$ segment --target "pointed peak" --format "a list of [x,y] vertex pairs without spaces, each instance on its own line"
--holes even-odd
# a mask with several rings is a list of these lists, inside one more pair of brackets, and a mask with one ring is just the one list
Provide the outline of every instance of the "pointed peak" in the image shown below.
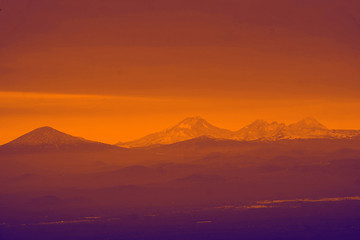
[[35,146],[33,145],[50,144],[56,145],[71,144],[77,142],[89,141],[78,137],[75,137],[57,130],[53,128],[48,126],[44,126],[44,127],[37,128],[29,132],[10,142],[7,144],[14,145],[30,145]]
[[33,130],[28,133],[37,132],[61,132],[49,126],[42,126],[44,127],[40,127]]
[[37,128],[35,130],[39,129],[46,130],[55,130],[55,129],[49,126],[45,126]]
[[67,134],[60,131],[49,126],[44,126],[35,129],[29,132],[22,136],[37,137],[44,136],[48,137],[53,136],[65,136],[74,137],[72,136]]
[[190,117],[186,118],[176,125],[176,127],[185,128],[189,129],[195,127],[193,126],[204,125],[209,125],[209,123],[204,119],[200,117],[196,116],[194,117]]
[[305,118],[304,118],[297,122],[308,123],[320,123],[313,117],[307,117]]
[[295,126],[293,125],[299,126],[311,128],[314,128],[327,129],[326,127],[314,118],[312,117],[307,117],[295,123],[290,125],[291,126]]
[[319,122],[313,117],[307,117],[305,118],[299,121],[302,122]]
[[266,121],[262,119],[258,119],[248,125],[248,127],[253,127],[257,126],[256,127],[269,125],[270,124]]
[[266,124],[268,124],[268,122],[262,119],[257,119],[252,123]]
[[201,122],[205,122],[207,121],[199,116],[194,116],[192,117],[188,117],[181,121],[181,122],[192,123]]

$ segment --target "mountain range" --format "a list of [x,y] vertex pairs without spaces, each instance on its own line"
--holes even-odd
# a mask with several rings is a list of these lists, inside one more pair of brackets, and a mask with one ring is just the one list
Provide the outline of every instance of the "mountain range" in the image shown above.
[[256,140],[261,141],[275,141],[283,139],[302,139],[325,138],[351,138],[360,134],[360,130],[349,130],[329,129],[315,119],[313,118],[306,118],[295,123],[287,125],[283,123],[275,122],[269,122],[262,120],[257,120],[237,131],[233,131],[225,129],[219,128],[209,123],[205,119],[198,117],[191,117],[185,119],[174,126],[162,131],[148,135],[137,140],[126,142],[120,142],[116,144],[117,146],[128,147],[140,147],[163,144],[169,144],[187,140],[204,136],[220,139],[229,139],[241,141],[252,141]]
[[64,150],[96,150],[117,149],[121,147],[129,148],[138,147],[144,147],[170,144],[203,137],[217,139],[223,139],[239,141],[275,141],[287,139],[349,139],[360,135],[360,130],[349,130],[329,129],[313,118],[307,118],[292,124],[287,125],[283,123],[275,122],[269,122],[262,120],[257,120],[237,131],[233,131],[217,127],[209,123],[204,119],[200,117],[188,117],[174,126],[162,131],[150,134],[137,140],[126,142],[120,142],[114,145],[87,140],[83,138],[70,135],[59,131],[50,127],[42,127],[25,134],[14,140],[4,145],[0,146],[0,151],[13,152],[45,151]]

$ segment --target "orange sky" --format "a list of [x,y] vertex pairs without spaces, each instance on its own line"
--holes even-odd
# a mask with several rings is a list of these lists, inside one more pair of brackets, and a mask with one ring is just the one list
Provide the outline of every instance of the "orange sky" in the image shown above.
[[33,128],[45,125],[49,125],[72,134],[111,143],[123,140],[129,140],[171,126],[186,116],[200,115],[214,124],[224,128],[237,129],[257,118],[290,122],[311,115],[329,127],[344,128],[360,128],[360,80],[360,2],[356,0],[206,0],[106,0],[51,0],[1,0],[0,5],[0,128],[1,134],[0,143],[4,143]]

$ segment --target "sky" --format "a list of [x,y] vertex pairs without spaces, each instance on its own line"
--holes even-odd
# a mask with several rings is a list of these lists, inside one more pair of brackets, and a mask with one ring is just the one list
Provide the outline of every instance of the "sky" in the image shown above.
[[128,0],[0,0],[0,145],[32,129],[43,126],[50,126],[73,135],[110,143],[135,139],[149,133],[169,127],[189,116],[201,116],[216,126],[236,130],[257,119],[290,123],[309,116],[314,117],[330,128],[360,128],[360,2],[355,0]]

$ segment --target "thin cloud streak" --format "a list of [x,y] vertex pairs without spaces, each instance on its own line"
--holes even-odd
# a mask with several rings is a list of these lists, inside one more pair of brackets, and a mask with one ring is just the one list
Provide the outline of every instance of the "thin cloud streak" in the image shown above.
[[146,97],[128,96],[123,96],[107,95],[85,94],[67,94],[51,93],[29,92],[4,91],[0,91],[0,98],[4,99],[8,98],[17,99],[86,99],[93,100],[91,99],[98,100],[120,100],[153,101],[158,101],[163,99]]

